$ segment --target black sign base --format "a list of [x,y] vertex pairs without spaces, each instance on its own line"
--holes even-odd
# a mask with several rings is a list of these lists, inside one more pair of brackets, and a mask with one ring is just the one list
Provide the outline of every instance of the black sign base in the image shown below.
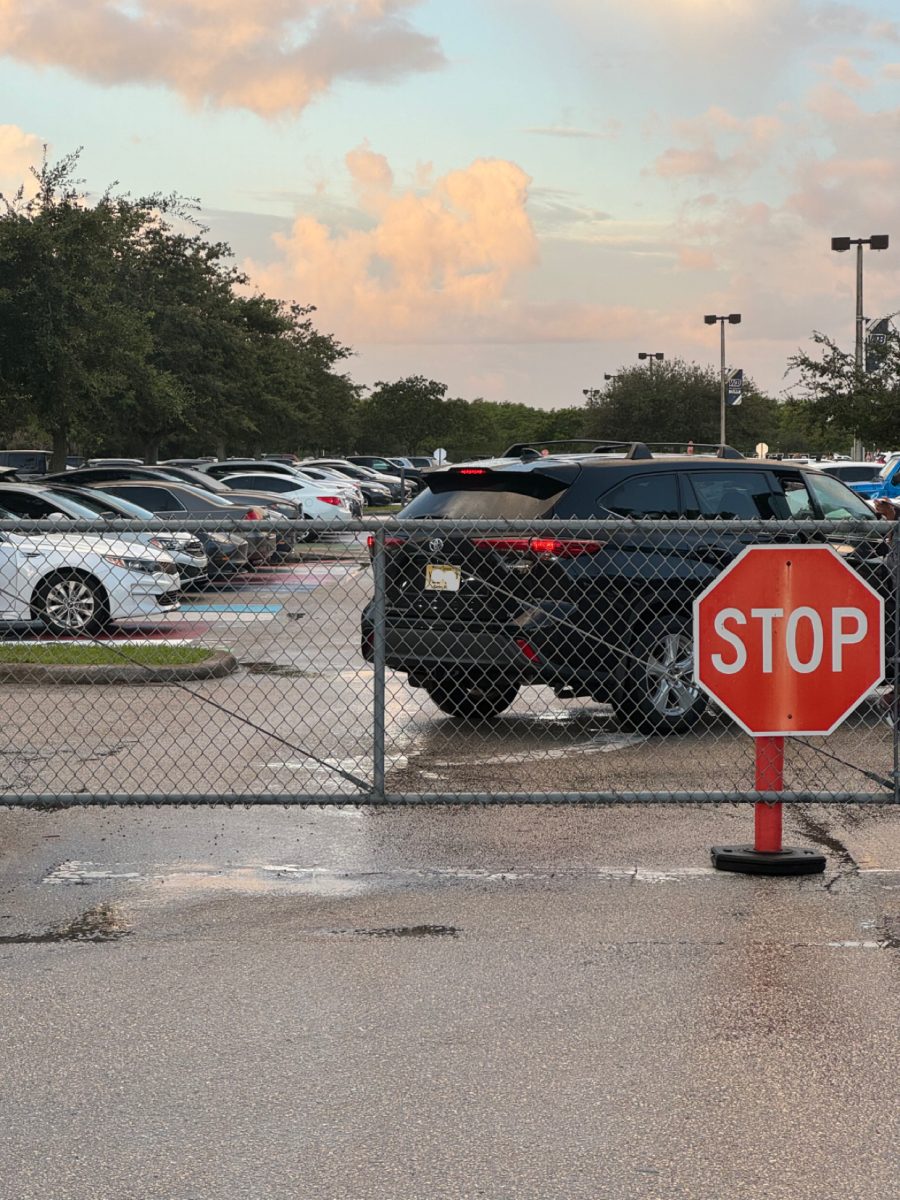
[[715,846],[711,848],[712,863],[718,870],[772,876],[790,876],[820,873],[826,868],[826,856],[812,849],[786,847],[779,851],[769,852],[756,851],[751,845]]

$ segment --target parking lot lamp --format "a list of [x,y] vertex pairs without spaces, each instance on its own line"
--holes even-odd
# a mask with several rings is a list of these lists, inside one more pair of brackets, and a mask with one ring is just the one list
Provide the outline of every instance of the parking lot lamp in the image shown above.
[[741,314],[736,313],[721,316],[713,314],[704,316],[704,321],[707,325],[720,324],[721,357],[720,366],[720,441],[724,446],[726,438],[726,383],[725,332],[725,323],[736,324],[741,323]]
[[653,371],[654,360],[662,361],[664,358],[664,352],[639,352],[637,358],[642,361],[647,359],[648,363],[648,368],[651,375],[652,375]]
[[[855,363],[857,372],[861,373],[865,369],[864,348],[864,340],[865,320],[863,314],[863,246],[867,245],[874,250],[886,250],[889,245],[889,235],[872,235],[867,238],[831,237],[831,250],[837,252],[847,252],[853,244],[857,247],[856,268],[856,306],[855,329]],[[852,453],[855,460],[862,456],[862,447],[858,434],[855,434]]]
[[868,238],[833,237],[830,242],[832,251],[847,252],[853,244],[857,247],[856,272],[856,308],[855,341],[855,358],[857,370],[862,371],[864,367],[864,331],[865,323],[863,313],[863,246],[867,245],[874,250],[886,250],[889,246],[889,235],[872,235]]

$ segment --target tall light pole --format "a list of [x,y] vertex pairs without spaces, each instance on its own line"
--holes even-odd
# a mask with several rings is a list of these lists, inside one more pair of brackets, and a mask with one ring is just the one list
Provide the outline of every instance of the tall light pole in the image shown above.
[[648,360],[648,370],[652,376],[654,360],[662,361],[664,358],[664,352],[639,352],[637,356],[639,360]]
[[587,388],[582,389],[582,393],[589,403],[594,403],[603,395],[602,390],[598,388]]
[[889,245],[889,235],[872,235],[868,238],[832,237],[831,242],[832,251],[847,252],[852,244],[857,247],[856,275],[856,324],[855,357],[857,369],[862,372],[864,365],[864,329],[865,323],[863,313],[863,246],[868,245],[875,250],[886,250]]
[[741,323],[741,314],[733,313],[724,316],[712,315],[704,315],[704,321],[707,325],[720,324],[721,344],[720,389],[720,441],[724,446],[726,438],[726,382],[725,333],[725,323],[736,324]]
[[[868,245],[875,250],[886,250],[889,245],[889,235],[872,235],[868,238],[831,237],[831,251],[847,252],[852,244],[857,246],[856,275],[855,363],[858,374],[865,369],[864,348],[864,334],[865,322],[863,314],[863,246]],[[853,458],[861,457],[862,449],[858,434],[854,434]]]

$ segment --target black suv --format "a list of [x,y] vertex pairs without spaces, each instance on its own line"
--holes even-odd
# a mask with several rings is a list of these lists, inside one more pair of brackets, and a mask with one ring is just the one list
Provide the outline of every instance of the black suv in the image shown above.
[[[597,446],[592,454],[557,454],[527,446],[513,446],[502,458],[429,471],[426,488],[400,514],[402,518],[497,521],[496,534],[389,531],[386,538],[386,664],[404,673],[446,713],[472,720],[491,719],[509,706],[525,683],[547,683],[562,697],[585,696],[612,703],[621,719],[636,727],[664,732],[689,728],[702,714],[707,700],[692,682],[692,603],[695,596],[749,543],[810,540],[810,535],[773,523],[772,531],[667,529],[631,525],[600,535],[554,537],[502,532],[503,520],[655,519],[842,520],[872,521],[871,533],[822,535],[873,584],[886,590],[884,526],[866,503],[841,482],[812,467],[743,459],[736,451],[720,446],[714,454],[655,455],[642,443]],[[362,616],[362,655],[373,660],[372,602]]]

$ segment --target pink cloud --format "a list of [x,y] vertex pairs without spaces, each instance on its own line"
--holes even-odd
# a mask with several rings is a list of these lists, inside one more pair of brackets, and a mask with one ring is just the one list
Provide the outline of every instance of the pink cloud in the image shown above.
[[467,168],[448,172],[424,192],[396,190],[388,161],[363,146],[347,155],[347,167],[367,212],[376,216],[371,228],[333,229],[311,216],[298,215],[289,234],[274,238],[279,257],[268,264],[250,264],[250,275],[267,293],[317,304],[323,321],[347,340],[424,340],[476,334],[481,323],[498,321],[507,302],[510,281],[537,260],[537,241],[525,208],[529,178],[517,165],[503,160],[477,160]]
[[827,74],[835,83],[855,91],[862,91],[871,88],[871,81],[859,72],[847,56],[839,56],[833,60],[828,69]]
[[678,262],[681,267],[688,270],[714,270],[715,262],[713,254],[708,250],[704,250],[694,247],[684,246],[678,252]]
[[26,133],[16,125],[0,125],[0,192],[11,198],[22,184],[27,195],[32,195],[36,190],[35,182],[30,173],[30,167],[40,165],[43,152],[42,141],[36,134]]
[[740,119],[719,106],[713,106],[697,117],[673,121],[673,131],[686,145],[669,147],[658,156],[652,165],[652,172],[663,178],[705,178],[747,175],[764,163],[784,131],[784,121],[778,116],[763,114]]
[[105,85],[136,83],[169,87],[192,105],[248,109],[263,117],[299,112],[338,81],[348,79],[382,82],[444,64],[438,41],[415,30],[406,14],[420,0],[145,0],[126,9],[114,0],[0,0],[0,53],[30,65],[62,67],[77,76]]

